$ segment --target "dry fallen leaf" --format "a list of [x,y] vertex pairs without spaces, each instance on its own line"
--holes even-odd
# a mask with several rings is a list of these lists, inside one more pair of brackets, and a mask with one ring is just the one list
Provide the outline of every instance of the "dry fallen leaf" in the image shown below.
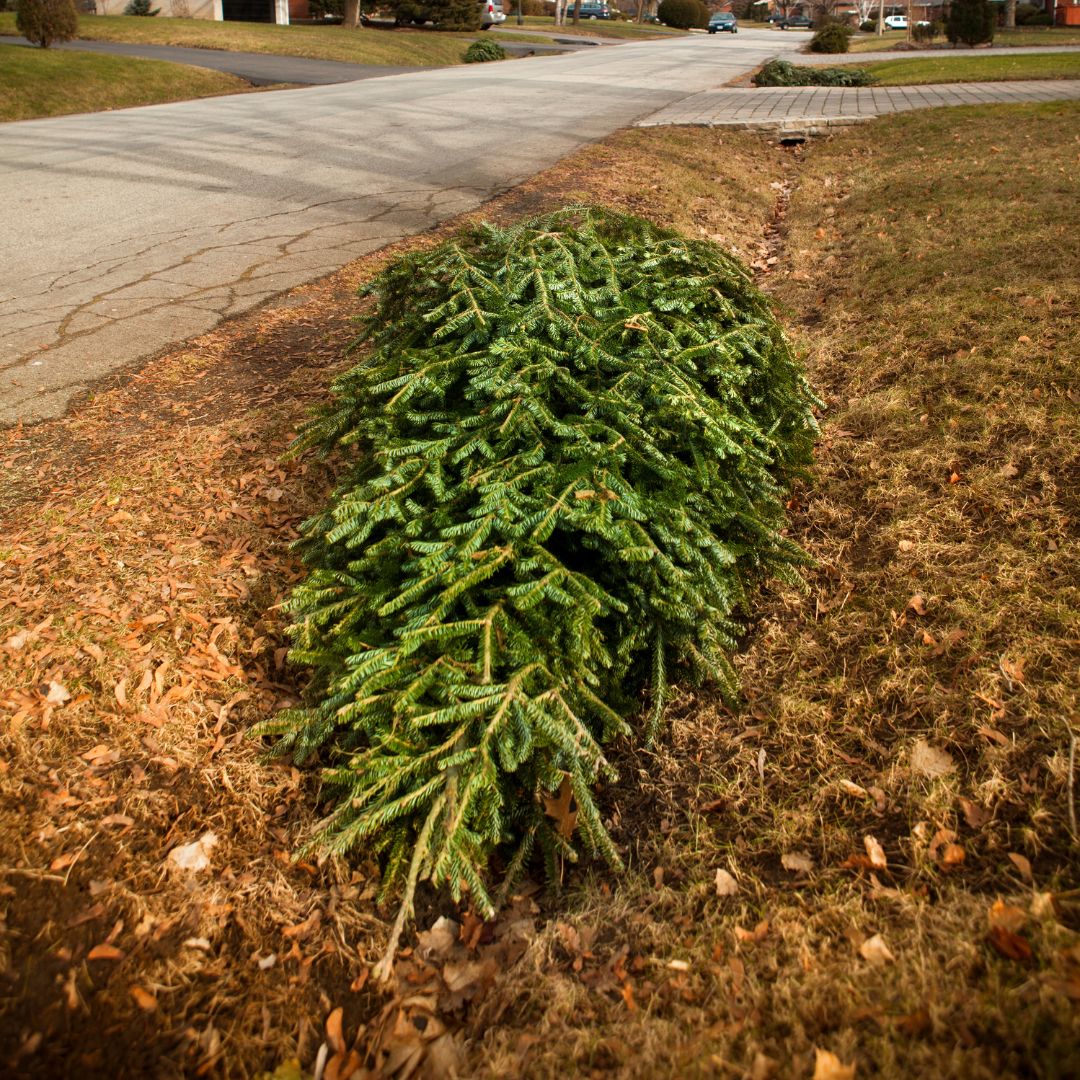
[[459,940],[460,927],[457,922],[441,915],[429,930],[418,934],[418,951],[423,958],[442,958],[449,954]]
[[327,1018],[325,1026],[328,1046],[336,1054],[343,1053],[345,1049],[345,1042],[343,1032],[343,1008],[339,1006],[330,1012]]
[[[957,847],[958,835],[951,829],[939,829],[934,835],[929,844],[929,855],[933,860],[945,863],[947,859],[947,853],[950,848]],[[963,852],[961,848],[959,858],[953,855],[954,861],[963,862]]]
[[955,771],[955,764],[951,756],[945,751],[930,744],[922,739],[915,742],[910,753],[910,767],[916,774],[931,778],[937,778]]
[[1018,853],[1008,853],[1008,857],[1019,872],[1023,880],[1029,884],[1034,884],[1033,874],[1030,861],[1024,856]]
[[206,832],[197,840],[191,843],[174,848],[169,852],[166,861],[170,869],[186,873],[198,873],[210,866],[210,851],[218,844],[218,838],[214,832]]
[[715,872],[715,887],[717,896],[722,897],[727,897],[736,895],[739,891],[739,887],[733,876],[727,871],[721,868],[717,868]]
[[990,943],[999,954],[1008,959],[1023,962],[1030,961],[1033,955],[1030,944],[1022,936],[1011,931],[1002,926],[992,924],[988,936]]
[[925,598],[920,594],[915,594],[910,599],[907,606],[910,610],[914,611],[917,615],[924,616],[928,614],[928,610],[926,606]]
[[876,838],[871,835],[864,836],[864,843],[871,865],[877,869],[887,869],[887,859],[884,850]]
[[991,926],[997,926],[1014,932],[1019,930],[1026,924],[1027,916],[1023,909],[1007,904],[999,898],[993,904],[988,911],[988,921]]
[[854,1080],[855,1074],[855,1065],[844,1065],[837,1056],[830,1052],[819,1048],[815,1048],[815,1068],[812,1080]]
[[61,683],[54,681],[50,681],[48,685],[48,691],[46,695],[46,701],[51,704],[61,705],[70,700],[71,696],[67,689]]
[[876,967],[883,967],[890,963],[894,962],[895,958],[888,948],[880,934],[875,934],[862,943],[859,949],[860,955],[872,965]]
[[770,925],[769,920],[761,920],[751,932],[737,925],[734,929],[735,936],[738,941],[747,944],[757,944],[764,940],[768,933]]
[[989,822],[992,816],[990,811],[961,796],[958,801],[967,824],[974,829],[979,829]]
[[153,1012],[157,1009],[158,1003],[156,997],[148,991],[137,985],[134,985],[129,988],[129,993],[139,1008],[145,1012]]
[[1014,687],[1014,683],[1024,687],[1024,672],[1025,658],[1021,657],[1014,660],[1003,654],[999,661],[999,667],[1007,682],[1011,691]]
[[576,825],[577,811],[577,806],[569,776],[564,776],[556,795],[544,797],[545,813],[556,821],[559,834],[568,840],[572,837]]
[[87,955],[87,960],[92,961],[98,960],[105,961],[119,961],[123,959],[125,954],[118,948],[110,944],[103,943],[92,948]]
[[802,851],[796,852],[784,853],[781,857],[781,863],[783,868],[792,872],[808,874],[812,872],[814,867],[813,861],[809,853]]

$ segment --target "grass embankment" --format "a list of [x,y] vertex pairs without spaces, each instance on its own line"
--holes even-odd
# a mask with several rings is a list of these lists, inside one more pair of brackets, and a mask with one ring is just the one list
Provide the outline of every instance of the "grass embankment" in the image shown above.
[[0,121],[12,121],[85,112],[93,112],[252,91],[252,85],[235,76],[179,64],[78,52],[35,49],[17,46],[0,45]]
[[[283,26],[256,23],[224,22],[196,19],[80,15],[78,37],[84,40],[106,41],[177,46],[281,55],[388,66],[447,66],[461,63],[465,45],[477,35],[434,32],[411,28],[400,28],[392,31],[373,29],[347,29],[340,26]],[[0,34],[17,34],[13,13],[0,13]]]
[[[992,43],[993,47],[1026,47],[1064,45],[1080,45],[1080,27],[1048,27],[1044,28],[1017,28],[1013,30],[997,29]],[[890,50],[895,46],[909,41],[907,31],[886,31],[881,37],[874,34],[858,37],[851,42],[850,52]],[[935,45],[941,46],[945,38],[935,40]],[[969,51],[962,45],[957,51]],[[918,42],[911,41],[915,47],[921,47]]]
[[1070,79],[1080,78],[1080,54],[1049,53],[1045,54],[1022,54],[1014,56],[948,56],[944,58],[916,58],[857,65],[874,74],[880,85],[909,85],[1018,80]]
[[[583,198],[612,204],[738,248],[782,304],[824,405],[816,478],[791,500],[792,534],[815,559],[805,590],[762,595],[740,665],[746,703],[732,711],[706,691],[680,695],[657,752],[617,760],[624,780],[601,795],[631,868],[622,876],[567,867],[561,899],[526,888],[493,927],[422,896],[420,930],[451,913],[466,926],[459,944],[433,936],[398,964],[403,1006],[372,988],[367,972],[386,940],[373,865],[289,860],[318,812],[312,775],[259,765],[243,730],[296,697],[301,676],[284,667],[279,602],[298,568],[287,548],[299,522],[324,500],[328,477],[316,461],[279,462],[291,432],[342,365],[357,306],[351,291],[387,257],[382,253],[163,357],[55,423],[0,433],[0,711],[0,864],[7,868],[0,1056],[27,1072],[255,1072],[297,1054],[310,1069],[326,1030],[335,1048],[356,1037],[361,1052],[423,1055],[445,1023],[456,1036],[431,1068],[471,1076],[811,1076],[817,1047],[858,1066],[858,1076],[1055,1077],[1080,1051],[1080,919],[1069,754],[1078,725],[1077,432],[1078,211],[1071,190],[1080,107],[1057,105],[904,114],[848,130],[793,154],[745,132],[631,131],[585,150],[486,208],[504,221]],[[165,868],[166,852],[212,831],[219,839],[195,887]],[[736,879],[737,895],[717,896],[717,869]]]
[[[561,35],[577,35],[639,40],[676,36],[685,36],[686,32],[675,28],[652,24],[640,24],[619,20],[592,20],[584,19],[575,26],[571,19],[562,26],[556,26],[553,17],[545,16],[524,16],[524,27],[548,30]],[[501,26],[506,29],[513,29],[517,27],[516,15],[506,7],[507,19]]]

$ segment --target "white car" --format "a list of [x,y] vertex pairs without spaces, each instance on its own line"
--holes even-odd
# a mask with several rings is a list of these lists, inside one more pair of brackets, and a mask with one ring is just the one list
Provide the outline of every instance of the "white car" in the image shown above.
[[502,7],[501,0],[482,0],[481,7],[481,29],[486,30],[492,26],[497,25],[505,21],[506,17]]
[[886,17],[883,21],[886,28],[896,30],[906,30],[908,27],[908,20],[906,16],[900,15],[891,15]]

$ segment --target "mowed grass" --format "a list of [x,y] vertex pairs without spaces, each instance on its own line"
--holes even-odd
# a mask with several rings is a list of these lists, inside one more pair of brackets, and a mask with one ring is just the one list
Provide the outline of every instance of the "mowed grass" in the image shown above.
[[[675,28],[654,24],[641,24],[619,20],[596,20],[582,19],[576,26],[570,18],[563,26],[556,26],[552,16],[524,16],[525,27],[549,30],[556,32],[560,35],[579,35],[636,40],[641,40],[674,36],[685,36],[686,32]],[[507,16],[506,22],[502,24],[503,28],[511,29],[517,26],[516,16],[509,5],[503,5]]]
[[71,51],[0,45],[0,122],[123,108],[252,91],[251,85],[235,76],[179,64]]
[[942,59],[932,58],[902,59],[853,66],[861,67],[874,75],[880,85],[908,85],[1017,80],[1068,79],[1080,78],[1080,54],[1049,53],[1043,54],[1025,54],[1011,56],[948,56]]
[[[997,29],[992,43],[993,47],[1024,47],[1066,45],[1080,45],[1080,27],[1051,27],[1026,29],[1021,27],[1013,30]],[[875,34],[858,37],[851,42],[850,52],[876,51],[893,48],[896,44],[909,41],[907,31],[887,31],[879,37]],[[938,38],[934,43],[940,45],[945,38]],[[966,48],[962,46],[957,51],[967,52]]]
[[[811,1077],[819,1049],[865,1076],[1062,1077],[1080,1054],[1080,919],[1071,755],[1080,729],[1080,581],[1075,523],[1080,509],[1079,376],[1080,251],[1070,241],[1080,227],[1072,190],[1080,107],[1069,105],[926,111],[883,120],[815,143],[804,156],[782,224],[785,245],[766,284],[783,308],[823,402],[817,476],[791,500],[792,535],[815,560],[804,591],[767,591],[756,603],[741,671],[745,701],[733,709],[708,692],[687,691],[672,711],[670,732],[656,752],[625,755],[604,802],[632,868],[622,877],[568,871],[569,893],[520,967],[500,980],[474,1025],[470,1076],[504,1076],[528,1049],[521,1075]],[[668,155],[667,136],[637,133],[639,157]],[[697,152],[709,139],[719,173],[732,136],[698,133]],[[763,161],[760,177],[781,189],[795,178]],[[737,895],[717,896],[716,870],[734,878]],[[674,214],[659,197],[641,212],[667,219]]]
[[[886,118],[789,152],[749,132],[636,129],[589,147],[485,207],[482,215],[508,221],[573,201],[605,202],[726,245],[760,267],[823,402],[816,474],[790,500],[791,535],[814,558],[802,589],[768,589],[754,600],[740,666],[744,699],[733,708],[708,690],[680,690],[658,747],[634,755],[612,748],[623,780],[600,793],[605,814],[630,866],[626,873],[566,865],[561,895],[532,890],[486,935],[513,931],[522,953],[463,994],[432,993],[464,1056],[457,1075],[473,1077],[813,1077],[818,1049],[869,1077],[1066,1077],[1080,1050],[1080,918],[1071,753],[1080,730],[1078,342],[1080,276],[1074,177],[1080,106],[1054,105],[930,111]],[[384,251],[148,363],[135,380],[107,387],[59,422],[0,432],[0,754],[0,863],[10,868],[1,938],[14,977],[0,1002],[0,1056],[26,1073],[255,1075],[295,1056],[311,1074],[329,1015],[364,1052],[388,1030],[388,999],[367,976],[385,944],[388,910],[377,907],[378,868],[364,859],[292,861],[319,811],[316,771],[261,766],[245,728],[295,700],[304,674],[285,665],[280,602],[299,572],[290,543],[331,482],[322,464],[281,458],[294,430],[351,357],[357,289],[388,257]],[[164,869],[167,851],[213,830],[220,840],[198,889]],[[427,897],[418,930],[455,911],[445,897]],[[732,875],[739,892],[718,896],[716,870]],[[431,977],[447,987],[463,970],[434,967]]]
[[[341,26],[293,26],[194,19],[80,15],[78,37],[87,40],[166,45],[293,56],[386,66],[447,66],[461,63],[464,48],[476,35],[434,32],[411,28],[390,30],[370,29],[347,29]],[[0,34],[16,34],[14,13],[0,13]]]

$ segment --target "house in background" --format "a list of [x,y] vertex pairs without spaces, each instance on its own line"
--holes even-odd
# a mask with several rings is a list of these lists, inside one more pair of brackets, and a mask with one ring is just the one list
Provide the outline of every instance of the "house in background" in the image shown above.
[[1062,26],[1080,26],[1080,0],[1053,0],[1053,12],[1055,25]]

